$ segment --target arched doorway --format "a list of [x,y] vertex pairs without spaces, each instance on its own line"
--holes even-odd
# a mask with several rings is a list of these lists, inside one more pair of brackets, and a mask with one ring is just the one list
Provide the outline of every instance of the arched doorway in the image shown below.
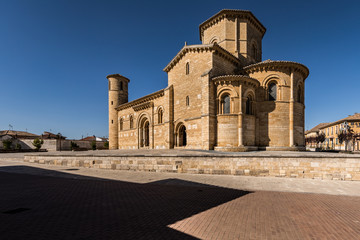
[[149,120],[146,118],[145,118],[141,120],[139,130],[139,142],[140,147],[149,147],[150,140],[149,136],[150,136],[149,132],[150,124]]
[[176,146],[181,147],[186,146],[187,144],[187,138],[186,127],[182,124],[180,124],[177,129],[175,136],[175,140]]

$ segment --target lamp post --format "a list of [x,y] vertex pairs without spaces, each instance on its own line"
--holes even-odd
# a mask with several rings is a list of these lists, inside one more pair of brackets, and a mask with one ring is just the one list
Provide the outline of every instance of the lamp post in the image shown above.
[[61,133],[59,133],[57,134],[59,141],[59,151],[61,151],[61,140],[62,136]]

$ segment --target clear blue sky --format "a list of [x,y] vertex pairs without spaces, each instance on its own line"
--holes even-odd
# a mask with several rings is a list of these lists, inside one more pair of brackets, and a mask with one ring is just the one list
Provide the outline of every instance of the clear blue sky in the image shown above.
[[87,135],[108,136],[107,74],[119,73],[130,78],[129,101],[163,88],[167,86],[167,75],[162,70],[183,46],[186,40],[189,44],[200,44],[198,29],[199,24],[224,8],[251,10],[267,29],[263,42],[263,59],[296,61],[306,65],[311,71],[306,83],[306,130],[322,122],[334,121],[359,111],[360,69],[360,1],[225,1],[186,1],[139,1],[73,0],[69,1],[29,0],[0,0],[0,129],[8,129],[10,123],[15,130],[27,130],[34,133],[40,134],[44,131],[60,132],[70,138],[80,138]]

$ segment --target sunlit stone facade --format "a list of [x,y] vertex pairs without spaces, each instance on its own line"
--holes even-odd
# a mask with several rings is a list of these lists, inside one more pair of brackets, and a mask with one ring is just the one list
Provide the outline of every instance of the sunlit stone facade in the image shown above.
[[168,87],[128,103],[129,79],[118,74],[108,75],[109,85],[109,131],[110,149],[137,149],[141,148],[158,149],[178,148],[229,151],[244,151],[260,149],[275,150],[304,150],[304,82],[310,71],[303,64],[287,61],[262,60],[262,40],[266,29],[251,12],[240,10],[222,10],[201,24],[199,28],[201,45],[185,45],[164,69],[168,76]]

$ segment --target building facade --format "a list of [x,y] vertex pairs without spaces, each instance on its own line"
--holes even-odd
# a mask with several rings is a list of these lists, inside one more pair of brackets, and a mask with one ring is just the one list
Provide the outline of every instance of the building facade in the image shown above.
[[[306,138],[310,138],[322,133],[324,134],[326,138],[324,142],[320,143],[318,147],[328,150],[345,150],[345,142],[340,143],[338,136],[339,132],[344,128],[344,124],[346,124],[353,130],[355,134],[360,134],[360,113],[356,113],[353,115],[349,115],[348,117],[338,120],[334,122],[326,123],[322,123],[318,125],[312,129],[306,132]],[[355,142],[350,141],[348,144],[348,150],[360,151],[360,143],[357,139]],[[309,141],[308,140],[307,147],[313,147],[314,144]]]
[[185,45],[164,69],[168,76],[168,87],[128,103],[129,79],[119,74],[114,74],[107,76],[109,87],[109,149],[137,149],[141,148],[160,149],[182,148],[227,151],[243,151],[260,149],[275,150],[304,150],[304,84],[310,70],[302,64],[288,61],[262,60],[262,40],[266,29],[250,11],[236,10],[222,10],[198,26],[202,45]]

